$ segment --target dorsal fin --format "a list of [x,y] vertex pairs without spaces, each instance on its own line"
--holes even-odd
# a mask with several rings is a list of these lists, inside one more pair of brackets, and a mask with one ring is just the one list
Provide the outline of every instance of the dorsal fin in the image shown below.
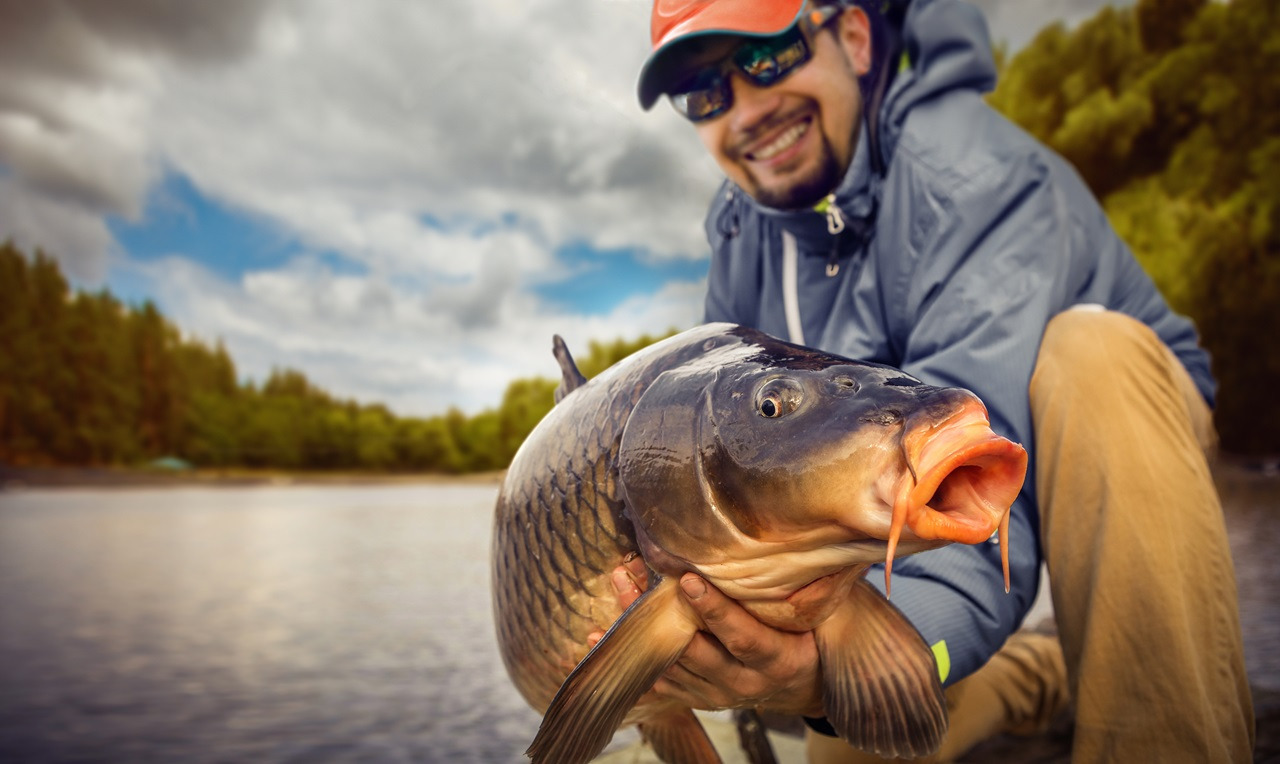
[[554,399],[557,404],[567,395],[582,385],[587,381],[577,367],[562,337],[558,334],[553,336],[553,352],[561,367],[562,373],[562,378],[555,391]]

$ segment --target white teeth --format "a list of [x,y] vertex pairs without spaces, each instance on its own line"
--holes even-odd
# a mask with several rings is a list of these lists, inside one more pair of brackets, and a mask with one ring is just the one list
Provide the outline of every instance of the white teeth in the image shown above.
[[808,122],[802,122],[783,132],[772,142],[753,153],[756,160],[767,160],[793,145],[806,131],[808,126]]

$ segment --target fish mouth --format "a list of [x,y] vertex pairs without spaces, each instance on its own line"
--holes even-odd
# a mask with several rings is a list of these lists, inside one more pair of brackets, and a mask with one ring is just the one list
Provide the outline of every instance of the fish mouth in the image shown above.
[[903,447],[910,476],[901,486],[894,504],[886,558],[886,590],[897,544],[905,526],[917,538],[972,544],[981,543],[998,531],[1006,592],[1009,588],[1008,535],[1010,508],[1022,487],[1027,467],[1027,454],[1022,446],[998,435],[991,429],[986,409],[975,397],[941,425],[915,428],[903,437]]

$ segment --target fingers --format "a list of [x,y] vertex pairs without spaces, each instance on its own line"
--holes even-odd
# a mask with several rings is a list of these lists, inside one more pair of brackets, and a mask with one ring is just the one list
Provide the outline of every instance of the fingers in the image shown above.
[[624,610],[632,605],[648,587],[648,572],[643,558],[632,552],[625,559],[622,565],[615,568],[611,574],[611,582],[618,596],[618,602],[620,606]]
[[642,590],[637,586],[624,567],[614,568],[611,578],[613,586],[618,596],[619,606],[623,609],[629,608],[642,594]]
[[656,693],[695,708],[714,710],[751,705],[758,685],[749,675],[750,671],[725,650],[716,639],[700,633],[694,638],[679,661],[671,666],[653,687]]
[[636,586],[642,591],[646,590],[648,585],[648,567],[644,560],[639,554],[632,552],[627,555],[624,559],[623,567],[627,572],[629,576]]
[[[645,695],[645,700],[663,698],[701,709],[720,709],[759,705],[781,713],[823,714],[821,679],[816,643],[811,632],[793,633],[773,629],[696,574],[686,573],[679,581],[685,599],[701,619],[704,630],[696,634],[677,662],[673,664]],[[648,587],[648,571],[642,558],[633,555],[612,571],[610,579],[622,608],[630,607]],[[588,636],[588,646],[595,646],[605,633],[598,630]]]
[[702,618],[708,631],[716,637],[732,657],[749,667],[759,667],[775,662],[785,645],[780,633],[764,625],[736,602],[729,598],[695,574],[687,573],[680,580],[681,587],[690,603]]

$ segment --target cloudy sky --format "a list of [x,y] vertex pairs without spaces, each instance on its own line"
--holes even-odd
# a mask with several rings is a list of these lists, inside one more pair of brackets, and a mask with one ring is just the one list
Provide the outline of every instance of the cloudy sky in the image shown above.
[[[56,256],[76,287],[109,290],[130,303],[150,299],[188,335],[225,342],[243,376],[260,380],[274,367],[295,367],[332,394],[386,404],[402,415],[431,415],[455,405],[471,413],[496,404],[512,377],[556,374],[549,338],[559,332],[577,349],[594,339],[628,338],[698,322],[707,262],[700,221],[718,175],[690,129],[663,104],[646,114],[636,105],[634,80],[648,49],[649,0],[217,0],[0,0],[0,238]],[[1016,50],[1052,20],[1078,21],[1096,12],[1100,0],[982,0],[994,36]]]

